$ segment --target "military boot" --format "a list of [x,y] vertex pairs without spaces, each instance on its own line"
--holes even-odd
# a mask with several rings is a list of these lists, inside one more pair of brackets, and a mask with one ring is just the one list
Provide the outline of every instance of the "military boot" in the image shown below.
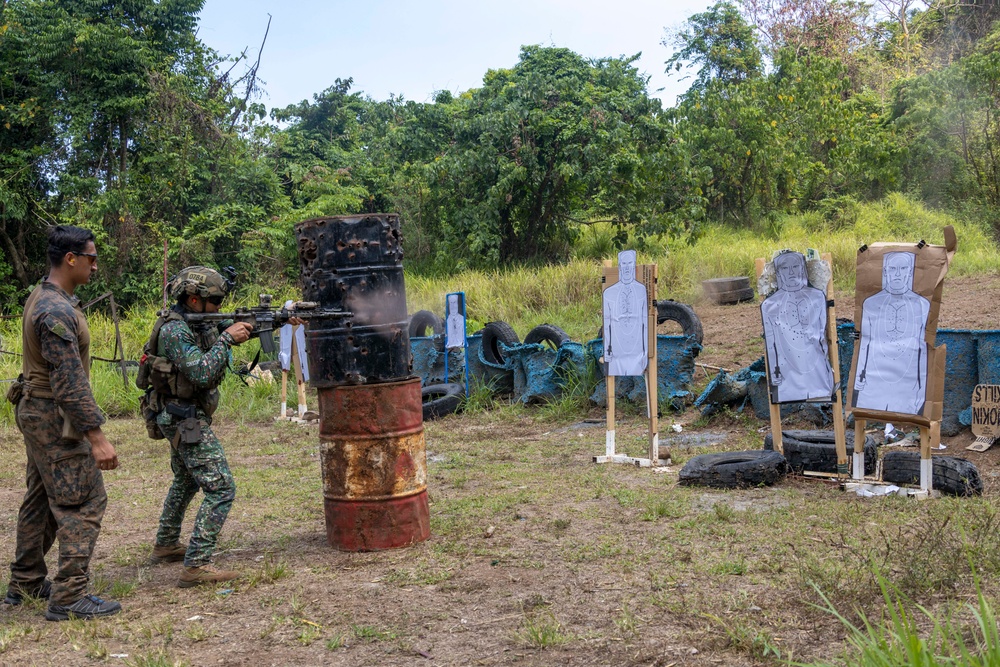
[[45,615],[46,619],[52,621],[64,621],[72,618],[91,619],[113,615],[121,612],[121,605],[116,601],[106,601],[93,595],[86,595],[74,603],[66,606],[57,605],[50,603]]
[[167,546],[155,545],[148,563],[154,565],[170,562],[176,562],[183,561],[187,549],[186,545],[177,543]]
[[236,579],[241,576],[239,572],[227,570],[219,570],[209,563],[203,566],[184,567],[181,572],[178,582],[178,587],[185,588],[191,587],[203,584],[218,583]]
[[34,589],[26,591],[14,586],[9,586],[5,597],[2,604],[13,606],[17,606],[22,604],[27,596],[42,599],[47,599],[50,597],[52,582],[46,578],[41,585]]

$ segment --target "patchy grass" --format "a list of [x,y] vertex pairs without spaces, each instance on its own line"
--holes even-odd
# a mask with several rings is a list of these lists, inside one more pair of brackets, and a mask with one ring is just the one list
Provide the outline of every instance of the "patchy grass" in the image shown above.
[[524,643],[535,648],[544,649],[561,645],[571,641],[572,637],[565,632],[562,626],[552,613],[548,611],[539,613],[533,612],[526,613],[522,627],[517,636]]
[[[236,478],[238,494],[219,544],[217,565],[244,573],[233,585],[177,589],[178,565],[146,565],[170,472],[167,444],[147,440],[139,420],[113,419],[106,428],[120,455],[122,467],[104,475],[110,499],[93,564],[93,588],[124,602],[125,614],[95,622],[45,623],[40,601],[0,612],[0,663],[29,664],[42,654],[52,663],[79,664],[127,652],[127,664],[321,664],[333,658],[351,665],[407,664],[431,657],[447,664],[503,664],[522,654],[531,665],[590,661],[596,649],[611,664],[750,664],[816,660],[842,654],[851,665],[862,649],[844,641],[845,626],[825,608],[828,603],[857,628],[890,618],[880,579],[931,614],[916,617],[919,633],[949,619],[971,638],[976,618],[963,605],[976,597],[976,575],[984,592],[1000,585],[1000,504],[990,468],[983,470],[988,489],[983,497],[916,502],[897,497],[862,501],[825,484],[790,478],[777,487],[730,491],[677,486],[677,465],[664,474],[629,466],[592,464],[591,456],[604,450],[604,431],[573,415],[520,406],[504,406],[492,411],[461,415],[424,425],[428,449],[436,455],[427,468],[432,538],[420,544],[384,552],[344,553],[326,544],[317,428],[219,419],[215,425]],[[0,490],[7,498],[0,552],[13,554],[14,514],[23,486],[24,464],[20,438],[13,429],[0,429]],[[748,416],[721,416],[731,435],[717,446],[698,448],[697,453],[742,449],[762,425]],[[638,416],[619,420],[619,440],[643,446],[646,422]],[[196,508],[190,507],[182,539],[187,539]]]

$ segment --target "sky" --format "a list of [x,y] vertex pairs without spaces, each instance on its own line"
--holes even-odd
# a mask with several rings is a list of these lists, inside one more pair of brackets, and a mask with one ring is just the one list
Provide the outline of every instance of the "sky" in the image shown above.
[[258,72],[267,95],[261,100],[270,110],[309,99],[333,84],[336,78],[354,78],[353,90],[383,101],[392,93],[419,102],[432,102],[434,91],[449,90],[456,93],[480,86],[487,70],[515,66],[521,45],[536,44],[568,48],[588,58],[629,56],[643,53],[636,65],[640,72],[650,76],[649,93],[670,107],[691,82],[682,75],[663,73],[672,50],[660,44],[669,30],[677,30],[690,15],[703,11],[712,3],[706,0],[619,0],[615,2],[591,0],[514,0],[496,1],[414,0],[329,0],[206,0],[200,19],[199,38],[222,54],[236,55],[246,49],[251,64],[255,61],[270,15],[271,21]]

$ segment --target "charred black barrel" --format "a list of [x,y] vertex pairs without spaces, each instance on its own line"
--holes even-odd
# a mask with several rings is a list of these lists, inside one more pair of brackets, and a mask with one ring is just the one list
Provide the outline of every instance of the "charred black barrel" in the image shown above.
[[400,267],[403,256],[401,241],[399,216],[395,214],[370,214],[366,215],[335,216],[318,218],[301,222],[295,226],[301,265],[304,273],[311,273],[316,270],[339,268],[355,268],[359,266],[384,265]]
[[349,319],[311,320],[306,333],[306,345],[310,366],[310,382],[314,387],[323,388],[346,384],[360,384],[398,380],[411,376],[411,354],[406,320],[385,325],[358,326]]
[[407,322],[399,217],[393,213],[319,218],[302,222],[295,226],[302,274],[304,300],[319,302],[323,308],[343,309],[353,314],[350,318],[311,321],[306,336],[310,365],[311,384],[320,388],[340,385],[395,381],[410,376],[411,360]]
[[353,312],[357,325],[382,324],[407,319],[398,214],[378,214],[319,218],[299,223],[296,228],[305,300],[318,302],[329,308],[340,308]]
[[361,267],[326,270],[318,270],[309,275],[303,275],[303,292],[305,300],[320,303],[325,307],[342,309],[354,313],[355,322],[361,325],[407,320],[404,282],[402,266],[366,265]]

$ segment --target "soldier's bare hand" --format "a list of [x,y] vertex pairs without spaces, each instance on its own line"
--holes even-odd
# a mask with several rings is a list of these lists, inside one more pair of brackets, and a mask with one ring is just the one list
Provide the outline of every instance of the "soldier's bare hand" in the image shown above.
[[118,467],[119,464],[117,455],[114,447],[100,429],[96,429],[87,433],[88,440],[91,442],[92,450],[92,454],[100,470],[112,470]]
[[298,325],[302,325],[306,323],[306,320],[298,317],[288,317],[287,324]]
[[249,340],[251,331],[254,327],[250,324],[245,322],[237,322],[226,329],[225,332],[230,334],[235,344],[239,345]]

